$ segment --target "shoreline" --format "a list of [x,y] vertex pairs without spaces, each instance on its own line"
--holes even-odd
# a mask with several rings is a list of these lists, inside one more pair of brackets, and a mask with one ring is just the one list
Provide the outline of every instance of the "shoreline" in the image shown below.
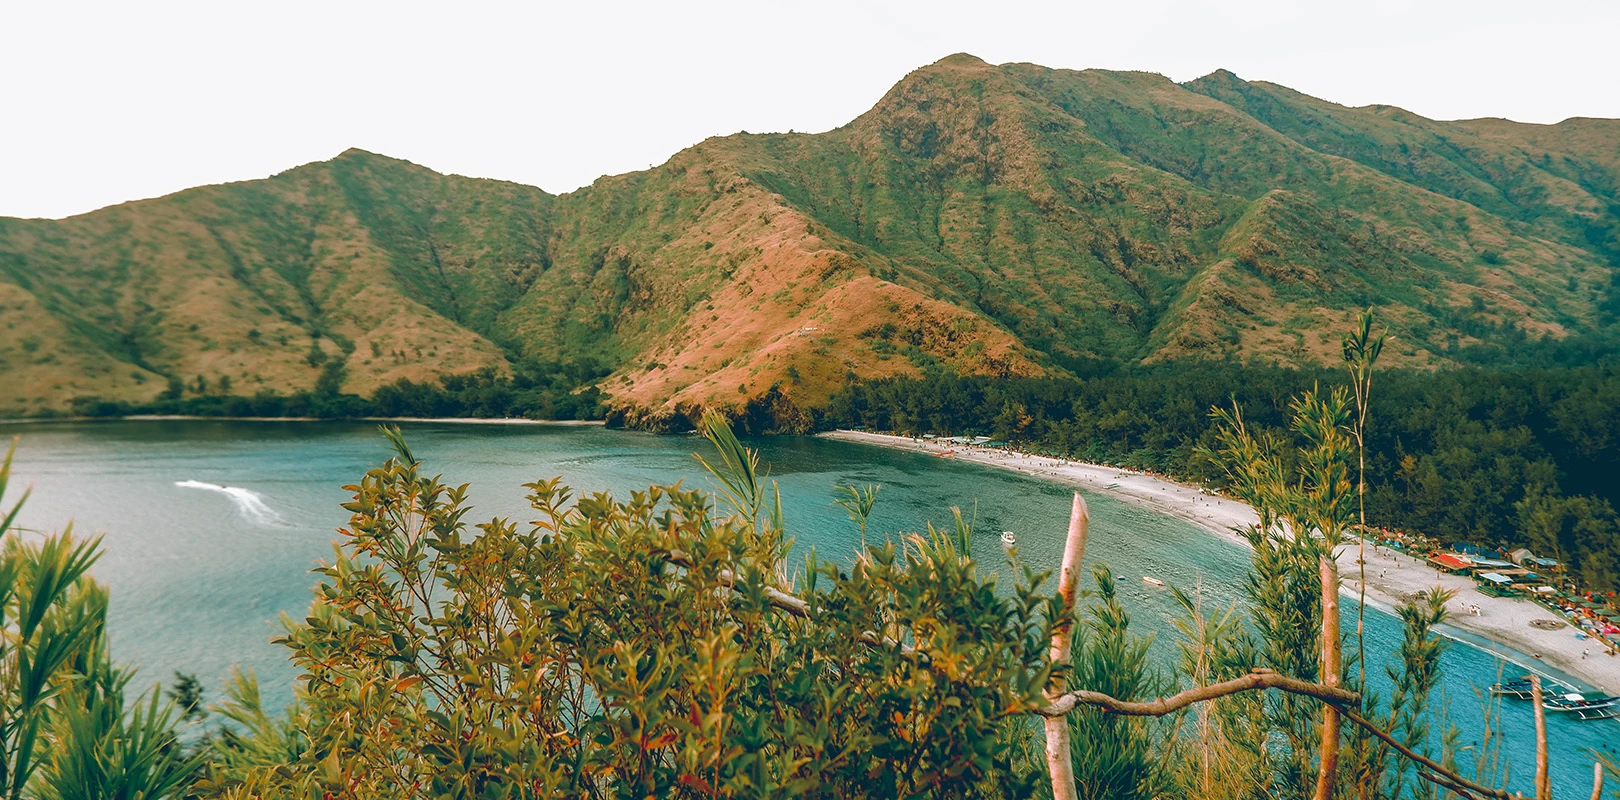
[[605,426],[605,420],[537,420],[525,418],[411,417],[363,417],[341,418],[301,417],[248,417],[193,415],[157,415],[153,414],[104,417],[53,417],[0,419],[0,424],[30,424],[75,423],[106,421],[219,421],[242,422],[389,422],[404,423],[522,425],[535,425],[568,427]]
[[[1531,619],[1562,617],[1530,601],[1479,594],[1470,578],[1437,573],[1420,559],[1376,546],[1365,551],[1366,605],[1391,614],[1403,597],[1435,586],[1456,590],[1445,625],[1438,632],[1455,641],[1486,650],[1516,666],[1566,684],[1573,677],[1577,690],[1589,688],[1620,695],[1620,656],[1609,656],[1600,644],[1575,639],[1570,624],[1551,631],[1529,627]],[[1233,499],[1207,493],[1200,488],[1128,469],[999,450],[945,445],[896,435],[839,430],[816,435],[832,440],[939,455],[949,451],[956,460],[1004,469],[1033,478],[1095,490],[1154,511],[1178,517],[1245,549],[1250,545],[1231,529],[1253,525],[1259,520],[1251,507]],[[1360,594],[1359,567],[1356,562],[1359,548],[1346,546],[1340,553],[1341,595],[1357,598]],[[1468,604],[1480,608],[1478,617],[1465,612]],[[1582,659],[1583,648],[1592,652]]]

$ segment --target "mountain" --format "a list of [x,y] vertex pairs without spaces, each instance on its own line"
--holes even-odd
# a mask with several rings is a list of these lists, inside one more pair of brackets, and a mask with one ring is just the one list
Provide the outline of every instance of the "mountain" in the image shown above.
[[1355,310],[1375,304],[1398,336],[1385,358],[1409,366],[1445,366],[1467,345],[1503,346],[1593,332],[1611,324],[1620,305],[1620,120],[1574,119],[1552,126],[1485,120],[1439,122],[1388,106],[1348,108],[1222,71],[1181,85],[1154,74],[990,64],[959,54],[911,73],[854,122],[825,133],[711,137],[647,171],[609,177],[564,196],[517,184],[450,176],[357,149],[262,180],[204,187],[60,220],[0,219],[0,413],[59,411],[85,396],[146,402],[162,393],[283,393],[325,386],[363,395],[403,378],[420,381],[485,369],[508,375],[519,362],[595,361],[613,370],[599,385],[630,424],[654,424],[686,408],[765,402],[791,416],[853,379],[935,370],[1008,375],[1060,374],[1094,357],[1149,362],[1194,358],[1309,364],[1336,360],[1338,333]]

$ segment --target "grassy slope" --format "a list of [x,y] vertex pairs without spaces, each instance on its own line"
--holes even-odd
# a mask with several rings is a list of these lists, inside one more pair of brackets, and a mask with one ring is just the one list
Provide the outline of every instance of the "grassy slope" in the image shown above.
[[310,388],[327,360],[342,360],[345,390],[366,393],[386,382],[490,367],[504,372],[516,358],[594,358],[618,368],[602,385],[633,419],[652,419],[698,404],[739,406],[780,386],[779,412],[818,402],[850,378],[944,370],[1037,375],[1091,355],[1151,360],[1191,357],[1310,363],[1334,358],[1334,333],[1356,308],[1377,303],[1397,328],[1392,360],[1439,365],[1452,345],[1586,331],[1599,324],[1620,256],[1620,122],[1587,119],[1540,127],[1493,120],[1441,123],[1385,107],[1349,109],[1221,72],[1181,86],[1149,73],[1058,71],[954,56],[908,75],[867,114],[828,134],[735,135],[704,141],[648,171],[606,178],[561,198],[521,185],[449,176],[359,150],[262,180],[197,189],[58,221],[0,220],[1,410],[31,412],[64,406],[73,396],[148,399],[175,378],[237,393]]

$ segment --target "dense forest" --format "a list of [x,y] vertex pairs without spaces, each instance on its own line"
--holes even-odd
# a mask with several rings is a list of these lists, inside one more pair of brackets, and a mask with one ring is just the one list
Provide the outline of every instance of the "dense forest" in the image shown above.
[[[1591,588],[1620,589],[1620,394],[1620,367],[1611,365],[1567,368],[1466,368],[1440,372],[1389,370],[1375,376],[1368,432],[1369,522],[1380,526],[1417,531],[1437,538],[1503,546],[1522,545],[1570,564],[1572,574]],[[1349,383],[1343,370],[1306,371],[1250,366],[1179,363],[1134,368],[1100,363],[1077,367],[1078,379],[1011,379],[945,376],[875,381],[850,388],[835,397],[818,422],[823,427],[856,427],[909,433],[982,434],[1045,453],[1159,472],[1198,482],[1217,480],[1215,469],[1197,453],[1216,434],[1211,409],[1239,404],[1249,425],[1280,432],[1289,414],[1290,398],[1315,385],[1330,387]]]

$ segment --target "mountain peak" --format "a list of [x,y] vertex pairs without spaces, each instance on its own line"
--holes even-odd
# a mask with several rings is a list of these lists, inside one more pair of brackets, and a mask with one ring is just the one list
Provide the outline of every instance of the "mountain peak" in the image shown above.
[[1219,68],[1207,74],[1184,83],[1184,87],[1193,88],[1198,86],[1213,87],[1228,87],[1244,85],[1248,82],[1230,70],[1223,68]]
[[931,65],[941,67],[976,68],[992,66],[980,58],[971,54],[963,52],[950,55],[943,58]]

